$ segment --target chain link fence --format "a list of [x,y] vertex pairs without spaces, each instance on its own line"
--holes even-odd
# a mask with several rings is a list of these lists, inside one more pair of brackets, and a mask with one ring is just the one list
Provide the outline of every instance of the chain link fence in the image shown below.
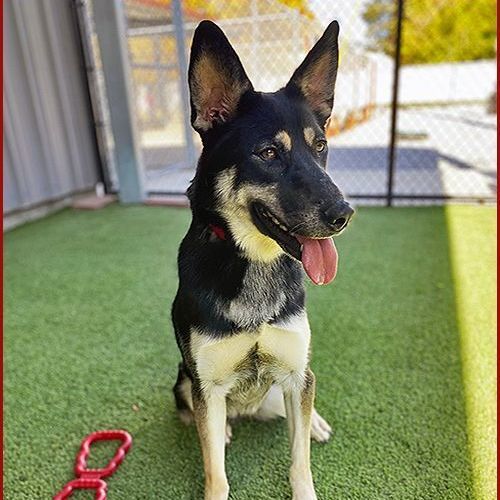
[[[327,133],[330,145],[328,168],[347,196],[368,203],[386,203],[389,198],[400,204],[441,202],[448,199],[471,201],[491,201],[496,197],[496,62],[495,1],[478,0],[475,7],[463,0],[447,1],[387,0],[251,0],[244,2],[232,0],[122,0],[127,24],[127,44],[133,84],[135,111],[147,189],[150,194],[183,194],[194,173],[196,160],[201,148],[200,140],[190,127],[185,80],[187,55],[194,29],[201,20],[207,18],[217,22],[231,41],[256,89],[271,92],[283,86],[330,21],[337,18],[341,26],[340,59],[334,110]],[[85,0],[80,3],[85,13],[87,46],[92,61],[93,77],[97,84],[94,99],[99,102],[100,115],[96,121],[102,132],[103,157],[112,189],[119,189],[113,170],[113,143],[106,111],[106,100],[92,20],[92,0]],[[398,5],[403,7],[402,18],[401,65],[399,71],[398,101],[393,103],[396,44],[396,24]],[[397,108],[397,126],[392,128],[394,143],[394,165],[390,166],[391,128],[391,108]],[[458,27],[471,16],[482,31],[481,45],[474,30]],[[493,12],[492,25],[486,18]]]

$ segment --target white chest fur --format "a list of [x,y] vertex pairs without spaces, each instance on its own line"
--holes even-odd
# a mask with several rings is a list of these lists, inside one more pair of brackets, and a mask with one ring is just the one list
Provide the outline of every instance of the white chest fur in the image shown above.
[[211,338],[196,331],[192,331],[191,340],[191,353],[196,364],[198,375],[204,386],[208,386],[227,394],[238,380],[248,375],[245,371],[248,367],[247,358],[253,353],[259,365],[255,368],[260,372],[272,373],[275,382],[280,383],[291,376],[301,377],[307,367],[310,341],[310,330],[306,313],[304,312],[281,323],[265,324],[255,331],[251,332],[244,332],[221,338]]

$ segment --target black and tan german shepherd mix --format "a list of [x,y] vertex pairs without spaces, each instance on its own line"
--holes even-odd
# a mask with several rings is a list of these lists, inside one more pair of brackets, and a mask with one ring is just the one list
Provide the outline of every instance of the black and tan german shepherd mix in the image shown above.
[[338,62],[338,22],[332,22],[284,88],[274,93],[262,93],[254,90],[237,55],[222,31],[212,22],[202,21],[193,37],[189,73],[192,125],[201,136],[203,148],[194,179],[188,191],[192,212],[192,222],[180,248],[178,260],[179,286],[172,313],[176,337],[182,358],[174,391],[178,411],[184,422],[195,420],[202,449],[205,477],[205,500],[227,499],[229,490],[224,464],[225,448],[231,437],[230,420],[240,416],[254,416],[258,418],[287,417],[292,457],[290,477],[294,500],[316,499],[310,467],[310,437],[322,442],[329,439],[331,428],[314,409],[315,378],[310,368],[310,331],[304,301],[303,270],[315,284],[326,284],[334,278],[337,265],[337,253],[331,237],[340,233],[347,224],[353,212],[325,170],[327,155],[325,128],[332,109]]

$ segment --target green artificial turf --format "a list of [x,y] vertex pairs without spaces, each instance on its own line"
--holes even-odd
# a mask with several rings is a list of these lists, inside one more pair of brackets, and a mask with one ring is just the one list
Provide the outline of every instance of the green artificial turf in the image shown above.
[[[312,468],[319,499],[493,499],[495,486],[494,339],[495,210],[488,207],[454,207],[442,208],[361,208],[348,231],[336,240],[341,261],[337,279],[329,287],[308,287],[308,307],[313,334],[312,366],[317,376],[317,407],[336,429],[333,439],[326,445],[312,444]],[[112,206],[96,213],[67,211],[9,232],[5,237],[5,330],[4,339],[5,499],[48,499],[73,476],[73,461],[81,439],[91,431],[104,428],[126,428],[134,437],[133,449],[109,482],[109,499],[200,499],[203,488],[201,462],[195,428],[182,426],[175,413],[171,389],[176,376],[179,357],[170,322],[170,307],[176,288],[176,250],[189,221],[189,212],[182,209]],[[227,470],[233,499],[290,499],[288,480],[289,456],[285,421],[257,422],[245,420],[235,424],[233,441],[227,452]],[[104,463],[111,448],[103,444],[92,450],[91,466]],[[74,498],[94,498],[90,493],[79,492]]]

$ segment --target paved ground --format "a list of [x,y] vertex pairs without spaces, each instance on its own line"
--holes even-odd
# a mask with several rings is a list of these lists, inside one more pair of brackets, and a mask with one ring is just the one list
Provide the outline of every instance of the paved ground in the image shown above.
[[[400,110],[398,117],[398,129],[399,133],[395,179],[395,193],[405,195],[437,195],[493,197],[496,192],[496,116],[486,114],[485,106],[479,105],[462,106],[424,107]],[[330,143],[329,172],[347,195],[373,195],[385,193],[387,184],[387,167],[390,112],[382,109],[370,121],[334,138]],[[184,192],[195,170],[182,166],[182,151],[176,148],[156,146],[145,151],[145,158],[151,159],[147,173],[147,187],[151,191]],[[172,164],[162,168],[162,162]]]

